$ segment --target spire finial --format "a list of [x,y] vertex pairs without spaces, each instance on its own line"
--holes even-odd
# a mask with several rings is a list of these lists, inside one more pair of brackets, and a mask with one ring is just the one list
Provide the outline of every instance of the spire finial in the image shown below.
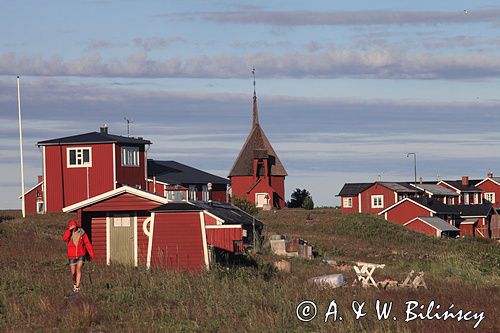
[[253,103],[253,120],[252,127],[258,126],[259,125],[258,114],[257,103],[256,88],[255,71],[255,67],[252,67],[253,81],[254,90]]

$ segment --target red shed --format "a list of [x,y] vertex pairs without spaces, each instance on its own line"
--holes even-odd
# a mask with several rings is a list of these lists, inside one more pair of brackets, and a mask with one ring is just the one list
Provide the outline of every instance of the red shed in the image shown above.
[[232,196],[245,198],[259,207],[272,207],[281,208],[285,206],[284,182],[287,173],[284,167],[259,123],[257,105],[257,98],[254,90],[253,105],[253,121],[251,130],[229,174],[231,181],[231,186]]
[[493,177],[493,173],[489,172],[488,177],[481,181],[476,184],[476,187],[483,191],[483,197],[485,201],[492,203],[495,208],[500,208],[500,177]]
[[225,219],[208,211],[207,207],[188,202],[170,201],[166,198],[127,186],[123,186],[116,189],[65,208],[64,212],[77,212],[83,227],[88,233],[94,248],[96,261],[109,264],[118,263],[151,266],[169,269],[190,270],[200,270],[208,267],[208,245],[233,254],[242,253],[243,231],[242,224],[221,224]]
[[39,214],[44,213],[43,196],[44,198],[43,191],[44,184],[42,176],[38,176],[38,182],[35,186],[28,190],[24,193],[24,197],[19,195],[19,199],[24,200],[26,214],[34,214],[38,213]]
[[457,237],[460,231],[459,229],[451,225],[438,217],[434,216],[421,216],[415,218],[408,222],[404,224],[407,228],[420,232],[424,233],[428,235],[440,238],[443,237]]

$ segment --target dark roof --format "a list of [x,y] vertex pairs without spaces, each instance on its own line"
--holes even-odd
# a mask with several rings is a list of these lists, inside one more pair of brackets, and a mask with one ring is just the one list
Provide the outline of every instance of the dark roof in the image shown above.
[[253,113],[253,123],[252,128],[229,174],[229,177],[236,176],[253,176],[253,162],[254,158],[262,158],[267,157],[270,165],[270,176],[287,176],[287,173],[284,167],[264,132],[260,126],[258,119],[257,103],[255,94],[254,92]]
[[346,183],[341,190],[337,196],[355,196],[362,192],[373,184],[374,183]]
[[204,210],[196,205],[186,202],[169,202],[169,203],[162,205],[151,210],[153,212],[165,212],[180,211],[184,212],[193,211],[200,211]]
[[395,192],[400,193],[420,193],[421,191],[417,189],[408,182],[376,182],[379,184]]
[[111,143],[134,144],[151,144],[150,140],[138,139],[140,138],[127,137],[121,136],[98,132],[91,132],[82,134],[71,136],[48,140],[38,142],[37,145],[40,146],[52,145],[71,144],[94,143]]
[[197,201],[193,203],[195,203],[198,207],[202,208],[212,214],[224,220],[224,224],[234,224],[251,225],[255,222],[256,228],[260,228],[263,224],[261,221],[248,214],[237,207],[228,203],[210,202]]
[[419,216],[418,218],[427,223],[436,229],[443,231],[459,231],[459,229],[455,227],[438,217],[432,216],[434,217],[426,216]]
[[480,180],[469,180],[469,184],[467,185],[462,185],[462,181],[460,180],[444,180],[442,181],[457,189],[463,192],[482,192],[482,190],[474,186],[476,185],[476,184],[480,182]]
[[491,203],[483,203],[485,204],[463,205],[453,205],[449,206],[452,207],[457,215],[464,216],[488,216],[491,211],[493,207]]
[[426,191],[432,194],[432,195],[445,196],[458,196],[460,195],[456,192],[446,187],[440,185],[434,184],[422,184],[418,183],[413,186]]
[[210,183],[215,184],[230,184],[229,180],[183,164],[175,161],[163,161],[149,160],[149,158],[147,168],[148,178],[152,179],[155,175],[157,180],[165,183],[174,185],[177,184],[206,184]]
[[441,202],[435,199],[427,197],[421,197],[419,198],[412,198],[410,199],[414,201],[436,212],[436,213],[447,214],[454,214],[457,212],[452,207],[454,206],[444,204]]

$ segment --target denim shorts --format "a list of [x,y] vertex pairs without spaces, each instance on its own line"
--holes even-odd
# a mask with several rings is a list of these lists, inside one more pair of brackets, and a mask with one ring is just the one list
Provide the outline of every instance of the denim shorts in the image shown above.
[[77,258],[73,258],[69,259],[69,265],[74,265],[78,263],[79,262],[85,262],[85,257],[83,256],[81,256]]

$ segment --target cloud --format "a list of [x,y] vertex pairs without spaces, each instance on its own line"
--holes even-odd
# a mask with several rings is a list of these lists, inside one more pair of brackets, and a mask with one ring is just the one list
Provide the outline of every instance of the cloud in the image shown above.
[[239,24],[259,24],[275,26],[363,26],[386,25],[413,25],[464,24],[487,22],[499,23],[500,19],[500,9],[496,8],[471,10],[466,15],[463,10],[451,11],[407,11],[385,10],[339,11],[273,11],[267,10],[207,12],[166,14],[167,17],[188,20],[199,19],[212,22]]
[[86,46],[86,50],[91,51],[106,49],[117,47],[123,47],[128,45],[126,43],[122,43],[114,42],[106,40],[90,40],[92,41],[88,41]]
[[166,78],[248,78],[250,69],[254,64],[262,77],[279,78],[371,78],[394,79],[462,79],[495,78],[500,76],[500,58],[495,55],[434,54],[421,52],[411,54],[399,47],[375,47],[367,49],[331,47],[320,52],[299,52],[289,51],[279,54],[271,52],[261,52],[239,55],[235,54],[203,55],[185,58],[175,57],[163,59],[153,59],[144,51],[132,53],[124,59],[116,58],[106,61],[98,54],[84,56],[73,60],[65,60],[60,57],[45,58],[40,56],[18,56],[14,53],[5,53],[0,55],[0,75],[12,75],[61,76],[102,77]]
[[133,43],[137,46],[142,48],[146,51],[150,51],[152,50],[164,48],[174,43],[184,43],[187,41],[186,40],[180,37],[166,38],[156,37],[153,37],[149,38],[134,38]]

